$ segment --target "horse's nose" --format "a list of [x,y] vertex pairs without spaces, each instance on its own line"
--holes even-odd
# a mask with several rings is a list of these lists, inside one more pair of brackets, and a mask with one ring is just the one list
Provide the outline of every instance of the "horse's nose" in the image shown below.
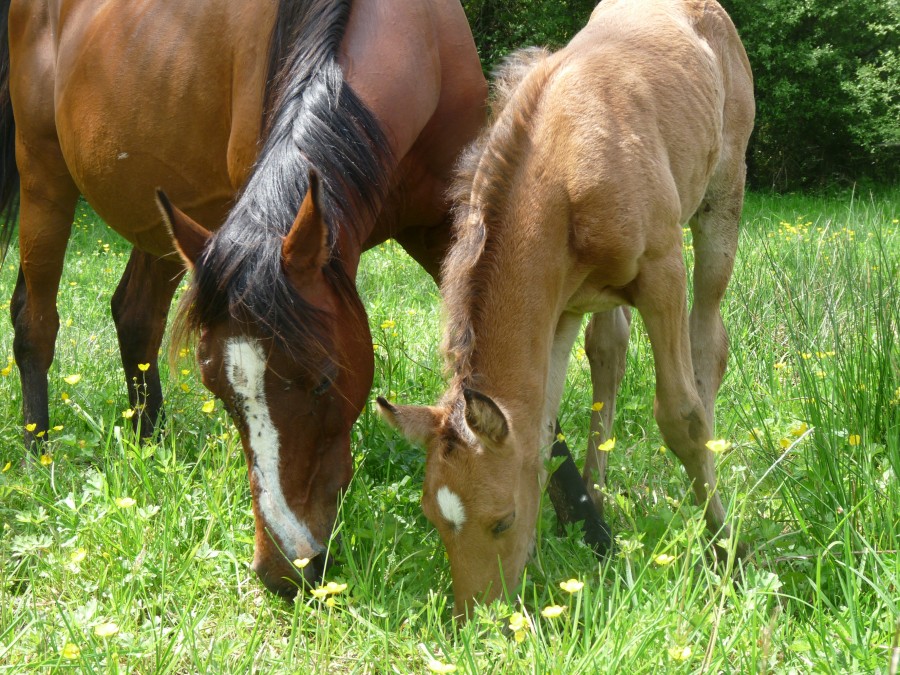
[[252,567],[266,588],[271,592],[292,600],[301,591],[318,586],[322,580],[326,559],[324,552],[312,558],[301,567],[296,564],[292,564],[283,558],[254,561]]

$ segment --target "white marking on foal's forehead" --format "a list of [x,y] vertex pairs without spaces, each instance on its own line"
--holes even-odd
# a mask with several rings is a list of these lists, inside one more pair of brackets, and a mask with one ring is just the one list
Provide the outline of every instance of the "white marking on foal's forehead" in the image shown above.
[[465,522],[466,518],[465,510],[462,502],[460,498],[446,486],[441,486],[436,493],[437,502],[442,516],[453,525],[455,530],[459,531]]
[[282,490],[279,468],[280,462],[280,447],[278,431],[271,419],[265,395],[265,380],[266,364],[263,350],[257,341],[233,337],[226,342],[225,353],[226,376],[237,397],[236,404],[244,418],[247,427],[248,441],[253,451],[254,459],[252,470],[258,489],[258,506],[266,524],[277,537],[289,557],[308,557],[319,552],[323,547],[315,541],[306,523],[297,519],[288,506]]

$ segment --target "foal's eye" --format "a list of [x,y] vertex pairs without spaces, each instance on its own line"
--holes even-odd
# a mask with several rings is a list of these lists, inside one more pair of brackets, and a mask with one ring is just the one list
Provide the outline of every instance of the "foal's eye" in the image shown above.
[[493,535],[497,536],[501,534],[510,528],[514,522],[515,518],[515,513],[513,513],[495,523],[491,530]]

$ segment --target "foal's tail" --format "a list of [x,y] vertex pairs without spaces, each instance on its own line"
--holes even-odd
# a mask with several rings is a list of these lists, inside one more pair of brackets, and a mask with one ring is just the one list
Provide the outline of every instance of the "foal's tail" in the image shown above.
[[17,220],[18,210],[19,177],[15,155],[15,125],[9,88],[10,64],[8,19],[11,0],[0,0],[0,267],[2,267]]

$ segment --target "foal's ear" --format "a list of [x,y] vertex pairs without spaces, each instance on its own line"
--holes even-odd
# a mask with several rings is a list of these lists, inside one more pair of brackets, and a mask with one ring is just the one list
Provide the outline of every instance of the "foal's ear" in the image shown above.
[[297,215],[288,234],[283,238],[282,249],[282,259],[284,268],[302,274],[321,269],[331,256],[328,244],[328,229],[323,218],[320,205],[321,199],[319,178],[316,172],[310,168],[308,179],[308,189]]
[[493,445],[499,445],[505,440],[509,432],[509,426],[505,415],[496,403],[489,397],[473,389],[464,389],[463,394],[465,401],[465,419],[467,424],[472,431],[482,442],[486,441]]
[[208,231],[172,204],[162,189],[156,189],[156,196],[157,204],[163,217],[164,222],[171,235],[176,248],[188,268],[192,269],[207,243],[211,235]]
[[376,399],[380,416],[389,424],[400,431],[408,440],[417,445],[427,447],[436,436],[439,423],[439,409],[426,406],[395,406],[379,395]]

